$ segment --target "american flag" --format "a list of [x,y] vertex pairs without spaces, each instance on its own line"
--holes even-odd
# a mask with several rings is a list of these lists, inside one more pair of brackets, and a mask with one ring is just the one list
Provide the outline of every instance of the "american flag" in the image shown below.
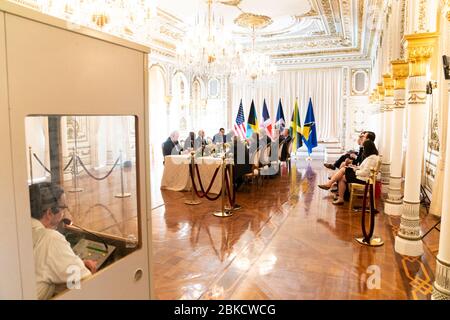
[[245,139],[246,135],[246,131],[245,120],[242,102],[242,99],[241,99],[238,112],[237,114],[236,121],[234,125],[234,131],[236,135],[240,137],[240,139]]

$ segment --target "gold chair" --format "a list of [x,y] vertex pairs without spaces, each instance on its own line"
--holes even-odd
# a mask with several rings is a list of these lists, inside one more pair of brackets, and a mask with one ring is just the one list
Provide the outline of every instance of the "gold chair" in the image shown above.
[[[349,209],[351,210],[353,209],[353,205],[354,197],[363,197],[364,195],[365,185],[360,184],[356,183],[350,183],[348,187],[350,192]],[[371,173],[369,177],[369,184],[373,184],[373,188],[374,208],[376,209],[375,195],[376,183],[378,174],[380,170],[381,164],[381,157],[379,157],[379,159],[375,167],[371,169]]]

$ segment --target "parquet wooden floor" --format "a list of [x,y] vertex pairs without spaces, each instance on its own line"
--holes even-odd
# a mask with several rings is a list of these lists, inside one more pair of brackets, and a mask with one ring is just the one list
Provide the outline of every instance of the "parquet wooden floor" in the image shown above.
[[[153,277],[154,291],[157,299],[429,299],[434,278],[435,258],[438,249],[439,233],[433,230],[424,241],[425,254],[418,258],[404,257],[394,252],[394,240],[400,220],[386,215],[382,212],[383,205],[379,199],[377,205],[381,212],[376,216],[375,234],[381,236],[385,243],[382,247],[374,248],[362,246],[354,241],[355,236],[361,235],[361,215],[348,209],[348,205],[337,207],[332,204],[332,195],[316,186],[326,181],[329,170],[325,169],[320,161],[297,160],[290,173],[284,165],[280,175],[272,179],[265,179],[262,186],[247,185],[237,194],[237,202],[243,207],[230,218],[217,218],[210,213],[220,208],[220,199],[212,202],[202,198],[200,206],[187,206],[182,202],[192,195],[188,192],[178,192],[159,190],[163,167],[161,161],[154,161],[151,168],[153,265]],[[122,200],[112,196],[120,190],[120,172],[115,172],[107,180],[96,182],[84,177],[79,180],[85,191],[78,194],[68,194],[69,203],[80,207],[71,207],[71,212],[77,212],[74,221],[88,228],[125,237],[136,232],[137,225],[136,216],[135,179],[133,169],[126,172],[127,191],[132,192],[132,197]],[[435,218],[423,212],[422,226],[424,232],[434,224]],[[380,275],[379,290],[373,276]],[[68,181],[66,191],[71,187]]]
[[[331,194],[318,188],[317,184],[325,181],[329,173],[319,161],[308,162],[298,159],[290,174],[284,166],[279,177],[264,180],[263,186],[247,185],[238,194],[238,202],[243,207],[230,218],[217,218],[210,213],[220,207],[220,202],[203,200],[199,206],[187,206],[182,203],[191,193],[161,191],[153,185],[154,198],[161,201],[152,212],[153,231],[154,279],[156,298],[161,299],[429,299],[435,265],[434,261],[438,243],[438,233],[434,230],[425,241],[425,253],[420,259],[400,256],[394,252],[394,238],[399,219],[390,218],[382,212],[383,205],[379,201],[378,206],[382,211],[376,216],[375,234],[382,237],[386,245],[376,248],[362,246],[354,241],[354,237],[361,234],[361,215],[349,210],[347,205],[338,208],[332,204]],[[424,230],[431,226],[434,219],[428,216],[423,219]],[[379,274],[380,283],[373,277]]]

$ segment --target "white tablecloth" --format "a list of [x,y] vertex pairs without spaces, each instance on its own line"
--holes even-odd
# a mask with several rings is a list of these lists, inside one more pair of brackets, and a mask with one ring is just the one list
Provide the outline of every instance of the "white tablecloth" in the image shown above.
[[[191,159],[190,155],[171,155],[165,157],[165,162],[161,185],[161,189],[165,189],[175,191],[191,191],[191,180],[189,170]],[[209,193],[216,194],[220,193],[222,186],[222,175],[220,167],[222,160],[221,158],[207,157],[194,158],[197,165],[198,164],[200,175],[204,189],[206,190],[210,183],[214,174],[215,169],[219,167],[219,171],[211,188]],[[200,192],[200,186],[198,181],[196,171],[194,175],[197,188]]]

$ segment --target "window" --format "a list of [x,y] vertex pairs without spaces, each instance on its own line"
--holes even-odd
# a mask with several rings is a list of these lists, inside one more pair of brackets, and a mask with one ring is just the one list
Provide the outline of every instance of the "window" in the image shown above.
[[212,99],[219,98],[220,92],[220,87],[219,89],[220,83],[218,79],[212,79],[208,82],[209,94],[209,98]]
[[[78,270],[78,276],[89,275],[88,269],[95,271],[93,264],[99,270],[129,254],[141,246],[140,231],[140,222],[138,218],[138,201],[139,193],[136,176],[136,128],[137,122],[135,116],[28,116],[25,120],[27,150],[28,156],[28,183],[30,187],[30,209],[32,216],[33,238],[38,298],[49,298],[58,291],[68,288],[74,265]],[[64,256],[59,253],[52,256],[52,248],[64,248],[64,241],[70,243],[71,249]],[[54,283],[49,285],[46,280],[50,278]],[[58,231],[65,239],[57,235]]]
[[363,95],[367,93],[368,87],[368,71],[366,70],[352,70],[352,95]]

